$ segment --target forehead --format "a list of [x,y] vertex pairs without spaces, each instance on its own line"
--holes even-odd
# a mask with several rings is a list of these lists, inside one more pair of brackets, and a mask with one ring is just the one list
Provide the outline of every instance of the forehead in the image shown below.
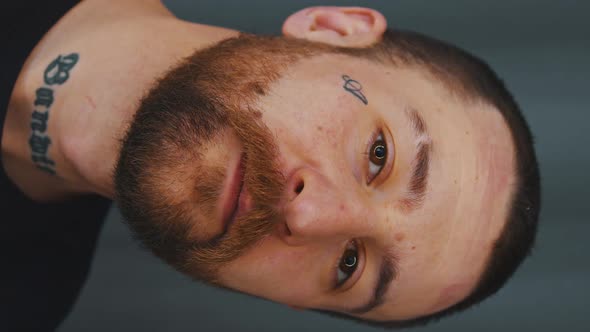
[[[468,102],[449,91],[438,79],[416,67],[397,67],[339,55],[323,55],[303,60],[291,66],[272,87],[264,103],[268,108],[279,107],[296,118],[302,132],[311,127],[306,125],[323,121],[344,129],[336,132],[342,140],[351,127],[364,123],[363,116],[380,116],[397,134],[396,150],[407,159],[411,158],[414,145],[403,110],[409,107],[417,110],[423,118],[433,143],[432,159],[427,197],[422,208],[409,214],[404,213],[391,204],[399,190],[394,187],[388,188],[389,198],[378,205],[378,214],[392,223],[378,240],[382,250],[395,250],[399,263],[398,278],[390,288],[385,305],[369,317],[376,319],[407,318],[440,310],[464,298],[476,284],[494,243],[505,223],[514,181],[514,151],[510,133],[500,113],[489,105],[477,102]],[[344,90],[342,74],[359,81],[368,100],[371,112],[357,112],[364,106]],[[401,242],[398,234],[404,234]]]

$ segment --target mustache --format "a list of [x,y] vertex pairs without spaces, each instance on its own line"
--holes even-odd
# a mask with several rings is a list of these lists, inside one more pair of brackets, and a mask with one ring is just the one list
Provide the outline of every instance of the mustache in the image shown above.
[[[196,243],[187,256],[187,269],[199,279],[203,279],[216,284],[218,271],[223,265],[234,260],[243,254],[256,243],[272,232],[282,218],[279,205],[285,186],[285,179],[279,168],[278,148],[271,132],[261,120],[259,113],[251,112],[230,112],[229,117],[229,124],[243,145],[244,161],[244,185],[253,199],[253,208],[235,221],[230,231],[204,243]],[[207,190],[213,197],[203,202],[210,206],[218,201],[222,181],[205,183],[200,190]],[[220,175],[212,174],[215,179]],[[214,169],[212,173],[220,173]]]

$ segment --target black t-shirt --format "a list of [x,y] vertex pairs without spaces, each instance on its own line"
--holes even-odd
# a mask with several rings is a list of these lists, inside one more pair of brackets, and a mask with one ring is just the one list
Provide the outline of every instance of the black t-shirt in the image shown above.
[[[90,195],[58,203],[44,204],[33,202],[24,195],[4,173],[4,168],[0,166],[0,331],[54,331],[70,311],[87,277],[97,238],[110,205],[110,200],[98,196]],[[1,136],[10,95],[23,63],[38,41],[77,1],[1,1],[0,8],[3,35],[0,54],[0,138]]]

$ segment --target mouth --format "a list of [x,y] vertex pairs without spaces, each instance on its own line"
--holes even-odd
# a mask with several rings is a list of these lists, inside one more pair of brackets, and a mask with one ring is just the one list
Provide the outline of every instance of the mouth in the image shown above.
[[222,224],[225,233],[228,231],[232,224],[234,224],[236,220],[250,209],[252,205],[252,201],[250,196],[248,193],[244,183],[245,167],[245,156],[242,154],[233,172],[229,176],[229,184],[226,189],[226,194],[223,201]]

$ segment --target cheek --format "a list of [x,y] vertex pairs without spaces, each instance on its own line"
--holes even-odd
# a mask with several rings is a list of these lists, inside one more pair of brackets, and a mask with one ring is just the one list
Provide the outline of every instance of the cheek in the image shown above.
[[307,306],[319,291],[317,281],[320,274],[317,268],[318,264],[312,262],[309,248],[295,247],[289,247],[273,236],[269,236],[253,248],[220,270],[221,280],[223,285],[242,292],[285,304]]
[[471,283],[465,282],[456,282],[444,288],[440,291],[438,299],[436,301],[429,309],[430,312],[436,312],[448,307],[460,301],[465,295],[465,294],[469,289]]
[[324,93],[317,91],[309,95],[300,96],[296,98],[292,96],[283,98],[271,98],[260,102],[259,108],[264,109],[263,120],[277,136],[287,141],[291,141],[301,144],[308,144],[308,148],[319,142],[327,142],[337,146],[343,135],[349,133],[352,128],[358,124],[357,116],[359,111],[358,107],[354,107],[355,103],[350,103],[349,97],[341,92],[338,86],[331,86],[327,88],[323,86]]

